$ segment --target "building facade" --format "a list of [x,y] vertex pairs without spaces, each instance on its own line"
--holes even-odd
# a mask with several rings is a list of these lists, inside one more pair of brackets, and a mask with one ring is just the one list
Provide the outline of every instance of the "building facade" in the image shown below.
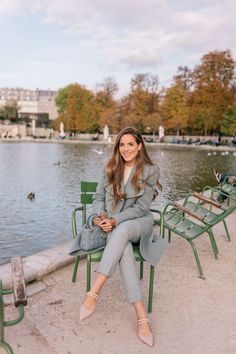
[[41,114],[48,114],[49,119],[52,120],[56,119],[58,117],[58,113],[57,108],[55,102],[55,98],[57,94],[57,91],[47,90],[41,90],[37,89],[35,90],[31,90],[20,88],[0,88],[0,107],[2,107],[13,102],[16,102],[18,107],[18,113],[20,118],[29,117],[34,117],[35,120]]

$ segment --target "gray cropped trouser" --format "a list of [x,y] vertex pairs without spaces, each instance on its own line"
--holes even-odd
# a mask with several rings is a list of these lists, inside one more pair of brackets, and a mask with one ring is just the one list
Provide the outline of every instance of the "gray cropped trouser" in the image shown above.
[[108,234],[107,240],[107,244],[104,250],[102,258],[99,267],[98,272],[110,277],[114,272],[118,263],[119,263],[121,276],[124,286],[126,297],[129,303],[133,303],[142,300],[142,296],[140,288],[139,279],[137,273],[136,265],[133,253],[133,248],[131,242],[135,243],[140,240],[141,232],[141,227],[139,222],[136,219],[123,222],[116,227],[113,231]]

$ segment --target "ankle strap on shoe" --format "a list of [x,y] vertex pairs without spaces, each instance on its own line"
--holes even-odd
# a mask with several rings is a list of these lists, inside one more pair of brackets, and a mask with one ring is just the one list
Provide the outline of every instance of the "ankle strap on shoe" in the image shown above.
[[100,296],[94,293],[89,291],[88,293],[87,291],[87,296],[89,296],[97,300],[99,297]]
[[145,319],[141,319],[137,320],[137,325],[139,325],[144,323],[148,323],[151,321],[147,318],[143,318]]

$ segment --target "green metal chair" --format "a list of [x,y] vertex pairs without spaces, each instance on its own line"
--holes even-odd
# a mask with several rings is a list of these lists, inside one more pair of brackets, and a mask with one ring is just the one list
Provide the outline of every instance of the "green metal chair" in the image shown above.
[[[72,233],[74,238],[78,237],[77,236],[77,221],[76,223],[77,212],[81,212],[81,216],[82,224],[83,226],[86,222],[87,216],[87,207],[93,203],[93,195],[96,191],[97,187],[97,182],[86,182],[82,181],[80,187],[81,192],[80,197],[80,202],[81,206],[78,207],[73,210],[72,215]],[[80,256],[75,256],[75,261],[73,273],[72,278],[72,282],[75,282],[78,266],[80,260]],[[88,288],[88,277],[87,280],[87,291],[89,291]],[[90,290],[90,285],[89,288]]]
[[[203,223],[204,217],[197,214],[183,206],[177,203],[173,202],[168,202],[165,206],[162,212],[162,219],[164,230],[167,229],[168,231],[168,241],[171,242],[171,234],[172,232],[180,236],[186,240],[190,245],[192,249],[195,259],[199,273],[200,278],[205,279],[205,278],[195,243],[192,241],[205,233],[208,234],[215,258],[216,260],[218,257],[218,250],[212,230],[211,226]],[[155,218],[154,221],[155,224],[160,224],[160,219]],[[154,214],[159,211],[154,209],[150,209]]]
[[[82,215],[82,224],[86,223],[87,213],[87,207],[93,203],[93,195],[96,191],[97,186],[97,182],[81,182],[81,191],[80,200],[81,206],[74,209],[72,213],[72,229],[73,237],[76,238],[77,236],[77,223],[76,219],[78,214],[76,213],[81,211]],[[88,254],[87,257],[86,286],[86,292],[90,291],[91,285],[91,272],[92,262],[100,262],[103,254],[103,250],[93,253]],[[154,266],[150,265],[149,286],[148,309],[148,313],[152,312],[153,291],[154,285]],[[133,245],[133,249],[135,260],[140,262],[140,279],[144,278],[143,277],[144,260],[139,251],[139,245]],[[76,256],[72,278],[72,282],[75,282],[80,258],[80,256]],[[163,233],[163,227],[161,230],[161,236]]]
[[[214,227],[217,223],[223,222],[227,237],[228,241],[232,241],[231,240],[225,219],[230,214],[235,211],[236,207],[236,203],[230,206],[225,207],[220,203],[211,198],[207,197],[203,194],[195,192],[186,196],[182,205],[191,211],[202,217],[202,222],[210,227]],[[205,207],[206,204],[209,207]],[[214,212],[212,208],[212,207],[214,207]]]
[[[13,283],[13,289],[3,289],[2,281],[0,278],[0,349],[3,348],[7,354],[14,354],[12,348],[9,343],[5,340],[5,336],[4,329],[6,327],[15,325],[22,321],[24,317],[24,308],[27,304],[27,297],[23,269],[23,265],[21,257],[15,256],[11,260]],[[18,315],[16,319],[6,321],[5,318],[4,304],[3,297],[9,294],[14,294],[14,303],[18,310]]]

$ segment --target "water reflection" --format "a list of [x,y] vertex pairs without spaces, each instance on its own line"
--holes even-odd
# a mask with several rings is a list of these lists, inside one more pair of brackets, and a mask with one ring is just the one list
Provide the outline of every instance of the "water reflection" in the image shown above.
[[[7,262],[12,255],[20,255],[25,256],[64,242],[71,239],[71,211],[79,204],[79,185],[82,180],[97,180],[101,172],[102,167],[112,152],[112,146],[107,145],[102,155],[98,155],[93,149],[99,149],[101,145],[73,144],[27,143],[0,143],[0,162],[1,166],[0,179],[0,231],[0,264]],[[236,157],[231,154],[223,156],[218,151],[216,155],[208,155],[206,150],[201,150],[189,148],[157,146],[149,145],[148,150],[153,160],[160,166],[163,191],[158,198],[157,205],[164,204],[167,200],[179,198],[187,191],[193,190],[200,191],[204,185],[211,185],[215,183],[212,171],[214,167],[224,172],[236,171]],[[31,201],[26,196],[31,192],[35,192],[35,200]]]

